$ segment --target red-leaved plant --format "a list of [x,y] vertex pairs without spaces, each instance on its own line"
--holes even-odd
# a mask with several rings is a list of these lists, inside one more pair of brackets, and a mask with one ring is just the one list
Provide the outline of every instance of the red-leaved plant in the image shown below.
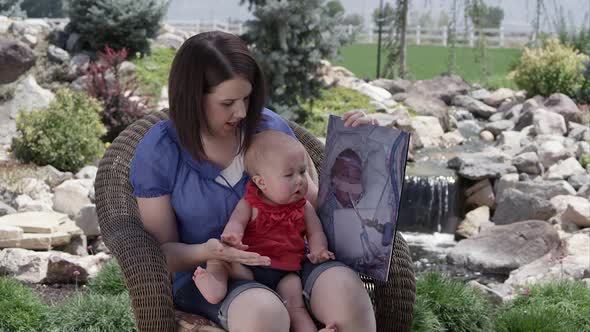
[[98,99],[103,105],[103,110],[100,115],[103,123],[107,130],[107,134],[103,137],[103,141],[108,142],[112,142],[127,126],[143,116],[148,108],[148,98],[136,96],[136,93],[139,86],[135,75],[130,75],[123,83],[120,73],[121,64],[127,59],[128,54],[128,50],[124,48],[120,50],[114,50],[107,45],[104,52],[98,52],[98,61],[91,62],[85,72],[86,80],[86,90],[89,95]]

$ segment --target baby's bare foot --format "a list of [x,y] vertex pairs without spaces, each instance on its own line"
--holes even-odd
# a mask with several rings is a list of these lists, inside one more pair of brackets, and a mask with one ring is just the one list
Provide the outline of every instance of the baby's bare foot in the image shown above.
[[337,329],[335,324],[329,324],[324,328],[318,331],[319,332],[337,332]]
[[201,267],[197,267],[195,271],[193,276],[193,280],[196,286],[206,300],[210,303],[214,304],[218,303],[225,297],[227,290],[227,285],[225,280],[219,280],[211,273]]

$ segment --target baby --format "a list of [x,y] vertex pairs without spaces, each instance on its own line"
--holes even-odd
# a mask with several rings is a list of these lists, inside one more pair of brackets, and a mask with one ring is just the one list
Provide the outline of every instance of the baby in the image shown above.
[[[245,154],[245,167],[252,180],[248,183],[245,196],[239,201],[221,235],[221,241],[238,249],[251,251],[270,258],[270,267],[250,266],[216,260],[208,260],[206,269],[198,267],[192,277],[201,294],[211,303],[219,303],[226,296],[228,276],[234,278],[256,280],[277,291],[284,300],[291,319],[291,331],[317,331],[316,327],[306,309],[303,301],[301,280],[297,274],[305,257],[306,249],[304,236],[309,244],[308,258],[314,265],[334,258],[334,254],[328,250],[327,240],[318,217],[313,207],[305,198],[307,191],[307,167],[307,156],[303,146],[295,139],[281,132],[268,130],[256,135],[250,147]],[[329,324],[323,331],[336,331],[334,324]]]

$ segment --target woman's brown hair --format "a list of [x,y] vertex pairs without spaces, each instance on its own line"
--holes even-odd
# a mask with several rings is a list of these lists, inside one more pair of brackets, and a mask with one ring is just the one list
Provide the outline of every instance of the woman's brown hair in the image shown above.
[[248,80],[252,86],[247,113],[240,126],[244,139],[240,147],[239,152],[245,151],[249,146],[260,118],[266,99],[264,77],[259,66],[243,41],[235,35],[218,31],[211,31],[195,35],[186,40],[177,52],[173,61],[169,77],[169,94],[170,116],[177,131],[181,145],[188,150],[197,161],[206,159],[201,133],[207,126],[207,118],[203,106],[204,95],[211,92],[214,87],[227,80],[240,77]]

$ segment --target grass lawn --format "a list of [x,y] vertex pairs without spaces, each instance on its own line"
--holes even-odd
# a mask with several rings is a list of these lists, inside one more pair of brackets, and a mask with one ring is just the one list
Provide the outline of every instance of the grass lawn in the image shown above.
[[[412,79],[429,79],[447,71],[448,47],[425,45],[421,46],[409,45],[407,51],[407,63]],[[347,68],[360,78],[374,78],[376,74],[376,64],[377,44],[352,44],[341,49],[341,59],[332,62]],[[488,49],[488,64],[491,75],[488,86],[495,87],[503,86],[514,87],[514,83],[506,78],[512,65],[518,61],[521,53],[521,49]],[[468,48],[456,48],[456,55],[457,73],[468,81],[474,83],[480,81],[480,68],[476,61],[476,49]],[[385,53],[382,52],[381,63],[382,69],[386,60]]]

